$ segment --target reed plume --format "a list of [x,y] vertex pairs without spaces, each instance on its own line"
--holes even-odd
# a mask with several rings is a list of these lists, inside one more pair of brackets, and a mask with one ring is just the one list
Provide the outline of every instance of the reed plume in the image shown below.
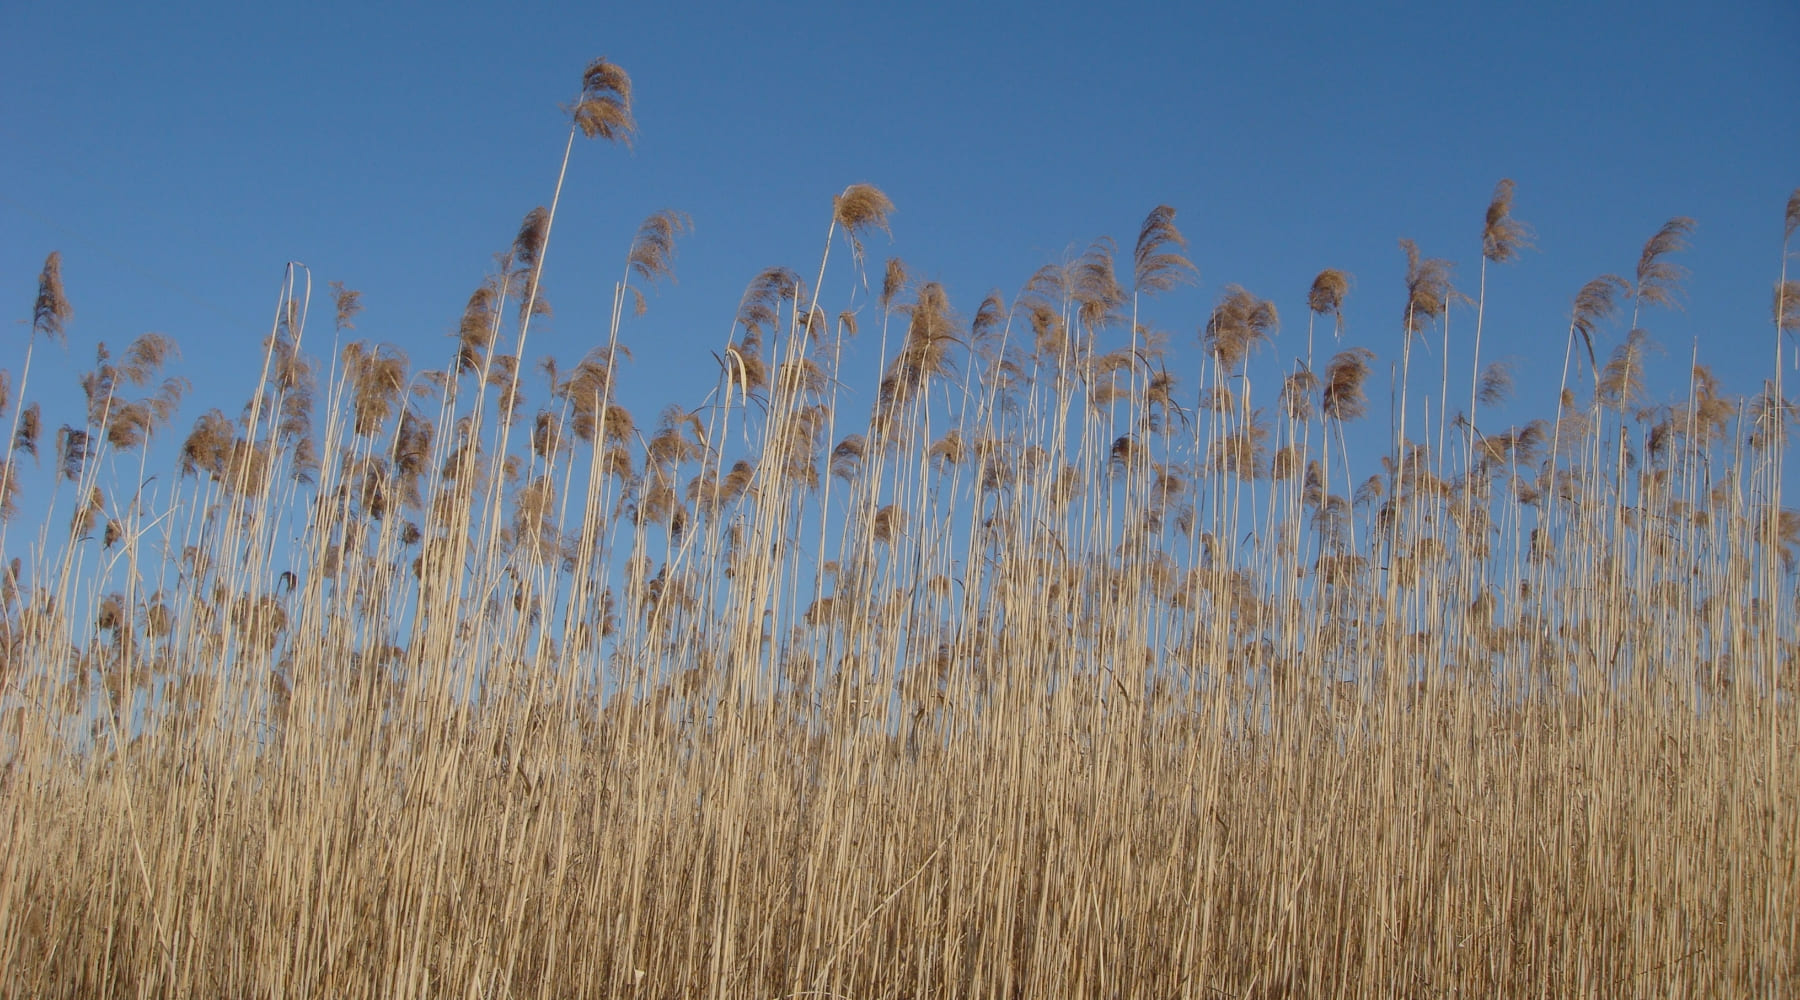
[[497,309],[501,291],[497,280],[490,275],[469,297],[458,326],[458,347],[456,368],[461,375],[482,372],[493,350],[498,326]]
[[351,395],[352,431],[357,436],[373,435],[385,425],[397,406],[405,385],[407,362],[406,355],[390,345],[372,345],[360,340],[346,345],[342,352],[341,365],[348,379]]
[[1282,411],[1289,418],[1296,421],[1310,421],[1315,413],[1314,398],[1321,388],[1322,384],[1318,376],[1308,369],[1302,368],[1291,373],[1284,379],[1279,398]]
[[631,110],[632,88],[630,78],[623,69],[602,57],[591,62],[584,72],[581,90],[576,100],[568,109],[575,127],[588,139],[599,138],[631,144],[638,128]]
[[1403,328],[1409,338],[1419,333],[1442,316],[1453,300],[1459,296],[1451,281],[1453,266],[1449,261],[1441,258],[1422,258],[1414,241],[1402,238],[1400,245],[1407,259],[1406,281],[1407,300],[1403,315]]
[[42,335],[60,342],[64,341],[66,324],[74,312],[65,294],[61,272],[62,257],[59,251],[53,251],[47,257],[40,273],[37,296],[34,304],[32,330],[34,335]]
[[38,457],[38,441],[41,434],[41,405],[35,401],[21,408],[18,417],[18,425],[13,438],[16,451],[30,454],[34,460]]
[[1644,354],[1654,346],[1646,330],[1634,329],[1628,333],[1626,340],[1614,349],[1607,365],[1600,371],[1596,386],[1596,398],[1601,404],[1623,414],[1639,401],[1643,394]]
[[1114,265],[1115,245],[1109,238],[1103,238],[1094,242],[1071,266],[1068,273],[1068,289],[1077,305],[1077,315],[1082,325],[1090,331],[1115,323],[1122,318],[1127,295],[1117,279]]
[[[676,238],[692,231],[692,220],[687,214],[671,209],[664,209],[653,214],[640,225],[628,255],[628,269],[651,285],[664,278],[675,281],[673,267],[676,248]],[[634,313],[641,316],[646,312],[647,304],[643,292],[634,286],[627,285],[634,297]]]
[[1343,328],[1342,308],[1350,286],[1350,276],[1341,270],[1329,268],[1323,270],[1315,277],[1308,294],[1309,310],[1316,315],[1329,315],[1333,318],[1335,331],[1341,335]]
[[333,281],[328,284],[332,296],[334,311],[334,328],[340,332],[355,328],[354,317],[363,311],[360,291],[349,289],[340,281]]
[[1788,279],[1777,282],[1772,294],[1771,309],[1772,320],[1780,333],[1800,334],[1800,281]]
[[854,259],[860,264],[864,257],[863,237],[870,229],[879,229],[891,235],[889,217],[894,209],[893,202],[880,190],[869,184],[852,184],[833,198],[833,219],[835,224],[842,227],[850,241]]
[[1687,239],[1694,229],[1695,221],[1686,217],[1676,217],[1668,222],[1645,243],[1637,268],[1635,293],[1638,301],[1674,309],[1679,306],[1680,283],[1688,272],[1685,268],[1667,259],[1668,255],[1686,249],[1688,245]]
[[629,267],[647,282],[654,282],[664,277],[674,280],[675,238],[692,231],[692,220],[687,214],[671,209],[664,209],[653,214],[640,225],[628,256]]
[[893,305],[908,283],[908,275],[904,262],[898,258],[890,258],[886,261],[881,289],[877,298],[877,305],[884,314],[892,310]]
[[1327,365],[1322,396],[1321,409],[1326,416],[1339,421],[1359,419],[1366,414],[1367,398],[1363,386],[1372,370],[1371,363],[1376,355],[1366,347],[1353,347],[1335,355]]
[[550,220],[549,209],[540,205],[530,210],[524,218],[513,241],[511,259],[515,266],[526,271],[534,270],[540,264],[540,256],[546,245]]
[[749,334],[759,336],[764,333],[779,330],[780,308],[783,304],[797,301],[802,292],[800,277],[788,268],[770,267],[761,272],[749,283],[740,301],[736,321]]
[[1202,340],[1208,351],[1225,370],[1232,370],[1243,364],[1258,346],[1269,342],[1278,331],[1279,319],[1277,309],[1270,300],[1259,299],[1239,285],[1228,285],[1223,296],[1215,306],[1202,332]]
[[546,315],[552,312],[548,303],[541,295],[540,280],[543,253],[546,248],[551,224],[550,211],[542,205],[531,209],[522,221],[513,243],[510,258],[512,267],[523,284],[520,294],[520,321],[523,325],[529,316]]
[[1153,209],[1141,225],[1133,256],[1133,291],[1140,294],[1166,291],[1179,284],[1197,281],[1197,270],[1185,253],[1188,242],[1174,224],[1176,209],[1166,205],[1159,205]]
[[881,383],[879,400],[881,411],[891,417],[897,416],[897,407],[912,400],[932,378],[945,376],[954,370],[949,347],[962,342],[955,332],[959,325],[943,287],[938,282],[926,282],[920,286],[915,301],[903,310],[908,315],[908,328],[900,352],[888,367]]
[[1482,405],[1495,406],[1504,402],[1511,394],[1514,384],[1514,365],[1507,361],[1496,361],[1481,367],[1478,382],[1478,398]]
[[1598,373],[1599,369],[1593,344],[1593,338],[1600,323],[1616,314],[1619,296],[1631,294],[1631,285],[1617,275],[1607,274],[1591,280],[1582,287],[1575,297],[1571,313],[1571,330],[1580,335],[1590,361],[1590,370]]
[[1502,179],[1497,185],[1487,210],[1482,239],[1484,260],[1501,263],[1517,259],[1521,250],[1531,248],[1530,238],[1532,234],[1528,225],[1512,217],[1511,210],[1516,184],[1510,179]]

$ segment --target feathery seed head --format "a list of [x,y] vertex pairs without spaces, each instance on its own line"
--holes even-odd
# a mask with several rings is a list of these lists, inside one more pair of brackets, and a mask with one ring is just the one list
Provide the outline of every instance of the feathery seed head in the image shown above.
[[880,190],[869,184],[852,184],[833,198],[833,217],[836,224],[842,226],[851,244],[853,256],[860,263],[865,255],[862,238],[871,228],[878,228],[892,236],[887,218],[894,208],[892,201]]
[[886,262],[882,288],[877,300],[879,308],[884,312],[890,311],[895,300],[904,289],[908,281],[908,275],[904,263],[898,258],[889,258]]
[[1622,414],[1643,395],[1643,354],[1655,346],[1645,329],[1634,329],[1629,332],[1625,341],[1614,348],[1608,363],[1601,372],[1596,387],[1596,395],[1601,403]]
[[1121,318],[1126,296],[1117,279],[1114,266],[1115,245],[1111,239],[1104,237],[1095,241],[1069,271],[1070,292],[1079,306],[1078,316],[1082,324],[1091,330],[1111,324]]
[[524,218],[513,243],[513,259],[518,266],[527,269],[533,268],[538,264],[548,236],[550,217],[547,209],[542,205],[534,207]]
[[1287,376],[1284,380],[1280,395],[1280,403],[1283,413],[1292,419],[1300,421],[1311,420],[1314,414],[1314,395],[1321,386],[1320,378],[1311,371],[1303,368]]
[[1241,286],[1229,285],[1224,296],[1215,307],[1203,331],[1203,340],[1208,351],[1227,369],[1234,368],[1246,360],[1256,347],[1269,341],[1278,330],[1279,320],[1277,311],[1272,302],[1257,298]]
[[1346,272],[1328,267],[1317,275],[1310,289],[1308,300],[1310,310],[1317,315],[1332,315],[1336,322],[1336,328],[1341,332],[1343,325],[1341,309],[1350,285],[1350,277]]
[[[740,302],[737,320],[745,329],[747,334],[759,334],[766,329],[775,329],[779,319],[779,307],[784,302],[797,301],[801,291],[801,282],[797,274],[785,267],[769,267],[757,275],[748,286]],[[747,344],[746,353],[754,353]]]
[[459,345],[457,367],[459,373],[467,374],[479,371],[491,351],[497,331],[499,290],[497,281],[491,275],[470,296],[459,324],[458,335]]
[[1800,281],[1790,279],[1776,283],[1772,297],[1772,317],[1778,329],[1783,332],[1800,334]]
[[354,317],[364,309],[360,301],[361,291],[347,289],[341,281],[334,281],[329,284],[333,300],[335,317],[333,322],[338,331],[355,328]]
[[1006,318],[1006,306],[998,290],[992,292],[981,302],[971,323],[971,340],[978,345],[985,344],[999,331]]
[[1141,227],[1134,252],[1134,291],[1142,293],[1162,292],[1180,283],[1197,281],[1197,270],[1183,252],[1189,244],[1173,222],[1177,210],[1167,205],[1159,205],[1150,212]]
[[653,282],[664,276],[674,280],[672,267],[675,254],[675,238],[692,231],[692,219],[684,213],[670,209],[664,209],[652,215],[642,223],[633,242],[628,259],[632,270],[647,281]]
[[72,316],[72,308],[65,295],[61,274],[61,253],[53,250],[47,257],[40,274],[38,291],[34,309],[32,331],[34,335],[42,334],[60,342],[65,340],[65,324]]
[[1443,258],[1422,258],[1414,241],[1402,238],[1399,242],[1407,258],[1406,281],[1408,296],[1403,316],[1403,328],[1409,336],[1416,335],[1444,314],[1452,300],[1462,296],[1451,284],[1452,264]]
[[1502,360],[1492,362],[1482,368],[1479,379],[1477,399],[1481,404],[1487,406],[1499,405],[1510,395],[1514,384],[1513,367],[1510,362]]
[[16,451],[30,454],[34,460],[38,457],[38,439],[41,433],[41,408],[39,403],[33,402],[22,409],[19,415],[19,424],[14,444]]
[[1496,262],[1506,262],[1517,258],[1520,251],[1531,247],[1529,226],[1510,215],[1514,192],[1514,181],[1503,178],[1497,185],[1493,197],[1487,210],[1483,234],[1483,254],[1486,259]]
[[1366,347],[1353,347],[1335,355],[1327,365],[1321,408],[1326,416],[1340,421],[1360,418],[1366,413],[1367,399],[1363,386],[1371,371],[1371,363],[1376,355]]
[[1630,294],[1630,284],[1616,275],[1606,274],[1590,281],[1583,286],[1575,298],[1571,316],[1572,328],[1581,335],[1589,357],[1591,369],[1597,371],[1598,367],[1592,338],[1600,322],[1615,314],[1620,296]]
[[1667,255],[1686,249],[1688,245],[1687,238],[1696,226],[1694,220],[1686,217],[1676,217],[1668,222],[1645,243],[1638,266],[1636,293],[1640,301],[1672,308],[1679,307],[1679,283],[1688,274],[1686,269],[1666,259]]
[[637,126],[631,111],[632,88],[629,77],[624,70],[603,57],[591,62],[584,73],[581,91],[574,105],[568,108],[574,124],[589,139],[598,137],[630,144],[635,135]]

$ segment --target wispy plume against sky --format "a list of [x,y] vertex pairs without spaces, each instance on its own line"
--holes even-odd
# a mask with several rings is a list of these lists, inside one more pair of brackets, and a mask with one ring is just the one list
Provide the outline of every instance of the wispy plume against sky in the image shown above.
[[[1734,391],[1749,393],[1770,372],[1770,289],[1780,269],[1783,206],[1800,179],[1800,8],[1790,3],[1465,5],[1105,5],[891,4],[399,6],[129,5],[68,2],[10,5],[0,39],[0,306],[15,323],[0,362],[17,364],[44,255],[60,249],[74,314],[67,357],[40,360],[34,395],[68,390],[98,338],[117,344],[150,329],[173,335],[196,387],[176,427],[213,405],[234,413],[251,388],[286,261],[306,263],[320,292],[334,279],[364,292],[355,335],[393,343],[423,367],[447,362],[460,309],[531,208],[549,201],[582,67],[604,54],[632,74],[639,131],[634,147],[578,144],[546,261],[544,287],[556,313],[532,333],[532,350],[572,359],[603,340],[611,296],[639,221],[662,208],[688,213],[694,230],[678,242],[674,275],[622,333],[634,353],[630,403],[702,402],[745,283],[770,264],[815,273],[835,195],[850,183],[874,183],[896,202],[891,236],[870,237],[872,271],[890,254],[944,287],[965,317],[996,287],[1010,299],[1036,269],[1109,234],[1127,246],[1153,206],[1174,205],[1201,280],[1158,298],[1144,313],[1198,364],[1197,331],[1229,283],[1274,301],[1286,323],[1275,347],[1289,361],[1302,351],[1307,288],[1323,267],[1351,273],[1344,339],[1398,357],[1406,262],[1399,239],[1456,263],[1455,282],[1474,292],[1485,206],[1501,177],[1517,181],[1514,213],[1534,228],[1536,249],[1491,271],[1483,356],[1523,362],[1517,407],[1540,415],[1553,398],[1572,297],[1602,272],[1630,274],[1644,241],[1675,215],[1695,218],[1682,313],[1652,309],[1641,321],[1664,350],[1665,388],[1680,383],[1694,345]],[[823,289],[830,311],[873,305],[842,256]],[[850,390],[872,397],[878,362],[868,340],[855,348],[871,377]],[[1600,333],[1600,352],[1624,339],[1623,322]],[[1453,331],[1473,328],[1472,309],[1452,312]]]

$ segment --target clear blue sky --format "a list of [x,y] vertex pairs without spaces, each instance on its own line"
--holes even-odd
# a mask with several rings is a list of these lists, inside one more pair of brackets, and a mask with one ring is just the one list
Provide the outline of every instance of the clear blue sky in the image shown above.
[[[176,424],[180,435],[208,405],[235,412],[251,388],[285,261],[364,292],[357,335],[396,344],[421,365],[442,366],[463,303],[532,206],[549,201],[567,125],[562,111],[589,59],[605,54],[632,74],[640,132],[635,148],[578,143],[543,280],[557,315],[533,332],[533,348],[571,361],[604,336],[608,298],[638,221],[665,206],[690,213],[695,231],[678,246],[677,277],[623,333],[635,353],[633,409],[702,401],[744,284],[765,265],[815,273],[834,193],[853,181],[877,184],[896,202],[892,244],[877,235],[870,257],[901,256],[968,315],[991,288],[1013,295],[1037,267],[1106,234],[1128,247],[1144,214],[1161,202],[1177,207],[1201,280],[1146,310],[1196,364],[1195,331],[1226,284],[1239,283],[1280,306],[1284,356],[1301,350],[1307,285],[1324,266],[1353,272],[1346,339],[1397,357],[1404,263],[1398,238],[1457,262],[1459,285],[1474,292],[1483,212],[1497,179],[1517,181],[1516,215],[1535,227],[1538,251],[1491,274],[1486,356],[1527,359],[1516,415],[1541,415],[1553,396],[1570,298],[1588,278],[1634,268],[1642,242],[1675,214],[1696,218],[1686,313],[1651,313],[1644,323],[1669,352],[1657,366],[1679,375],[1695,337],[1733,391],[1749,393],[1769,371],[1769,292],[1780,265],[1782,208],[1800,179],[1800,6],[1789,0],[1712,4],[1168,4],[1162,5],[832,4],[133,5],[71,1],[7,4],[0,23],[0,308],[9,327],[0,362],[16,373],[40,264],[61,249],[74,315],[68,360],[47,359],[32,379],[51,428],[74,415],[75,377],[99,338],[118,345],[149,329],[175,336],[197,390]],[[823,304],[843,309],[851,279],[839,256]]]

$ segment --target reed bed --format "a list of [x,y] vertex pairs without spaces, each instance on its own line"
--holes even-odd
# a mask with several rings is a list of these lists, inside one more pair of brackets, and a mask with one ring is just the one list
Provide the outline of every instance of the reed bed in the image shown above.
[[[41,529],[9,528],[0,660],[0,994],[23,997],[1002,997],[1780,996],[1800,985],[1796,513],[1782,505],[1783,464],[1797,412],[1781,390],[1781,338],[1800,327],[1800,287],[1778,271],[1769,382],[1732,396],[1696,358],[1683,396],[1656,402],[1645,388],[1646,324],[1677,295],[1689,219],[1654,233],[1629,277],[1598,277],[1573,294],[1559,405],[1537,421],[1491,426],[1509,371],[1417,372],[1412,349],[1472,313],[1479,346],[1487,272],[1527,246],[1504,181],[1479,228],[1481,289],[1473,299],[1409,242],[1406,288],[1390,290],[1405,347],[1394,360],[1320,336],[1357,289],[1336,269],[1303,290],[1306,353],[1265,351],[1280,322],[1275,302],[1229,286],[1190,340],[1148,330],[1139,307],[1194,275],[1172,208],[1152,210],[1128,252],[1106,240],[971,308],[867,253],[893,207],[876,188],[853,184],[819,212],[827,249],[812,277],[774,267],[750,282],[710,387],[648,421],[621,405],[627,318],[672,267],[685,216],[656,213],[628,244],[606,340],[570,364],[526,354],[558,203],[531,212],[434,368],[353,337],[358,294],[291,269],[242,413],[207,412],[164,448],[184,387],[157,337],[99,357],[54,441],[20,374],[0,498],[49,510]],[[630,78],[599,59],[571,105],[571,139],[632,137]],[[55,254],[40,279],[31,339],[61,338],[72,316]],[[868,270],[867,298],[821,302],[830,268]],[[849,338],[877,342],[879,372],[845,362]],[[44,496],[24,499],[22,470],[42,450]]]

